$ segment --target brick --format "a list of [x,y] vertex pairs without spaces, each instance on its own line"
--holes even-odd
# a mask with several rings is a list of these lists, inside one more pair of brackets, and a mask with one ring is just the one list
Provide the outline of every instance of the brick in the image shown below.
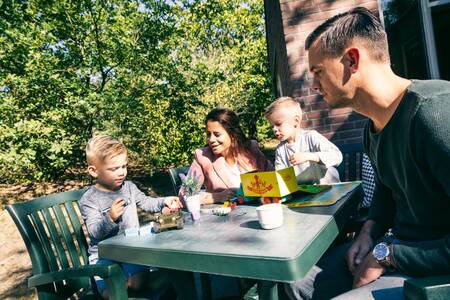
[[353,111],[351,108],[341,108],[337,109],[334,109],[330,110],[330,115],[334,116],[337,115],[349,114],[350,113]]
[[303,22],[294,24],[289,22],[283,21],[283,25],[285,36],[286,34],[297,33],[303,33],[310,32],[312,31],[322,23],[327,18],[319,19],[319,20],[313,16],[320,14],[314,14],[309,16],[311,17],[307,20],[303,20]]
[[323,97],[319,94],[312,94],[310,95],[302,98],[302,100],[306,103],[313,103],[321,101],[323,101]]
[[317,119],[309,119],[303,118],[302,123],[302,128],[311,127],[317,128],[320,127],[328,126],[329,130],[331,130],[330,124],[327,118]]
[[301,123],[301,127],[304,128],[308,128],[313,126],[313,121],[311,120],[307,120],[303,119]]
[[295,98],[301,98],[306,97],[310,94],[308,90],[297,89],[293,89],[292,96]]
[[346,122],[348,119],[348,115],[342,115],[338,116],[331,116],[329,117],[331,124],[340,124]]
[[377,1],[371,0],[354,0],[355,4],[355,5],[359,6],[361,4],[365,3],[369,3],[371,2],[377,4]]
[[328,133],[333,131],[331,129],[330,126],[316,126],[318,127],[316,127],[314,126],[310,128],[319,131],[317,132],[324,133]]
[[346,123],[342,123],[332,124],[331,126],[331,130],[334,131],[339,131],[353,129],[355,128],[354,124],[352,122],[348,122]]
[[312,31],[307,31],[309,32],[295,32],[287,34],[284,35],[286,43],[294,41],[302,41],[304,42],[308,36],[311,32]]
[[[302,108],[303,114],[304,114],[311,111],[312,109],[311,110],[311,105],[309,104],[303,104]],[[303,101],[302,103],[304,103]]]
[[289,66],[290,72],[293,75],[291,76],[296,76],[300,77],[305,76],[308,71],[308,67],[304,65],[300,64],[296,64],[298,65],[291,65]]
[[302,1],[295,1],[281,4],[280,6],[283,17],[288,18],[301,18],[307,15],[314,13],[318,11],[318,6],[314,5],[313,1],[311,0],[306,0]]
[[355,6],[354,4],[354,0],[340,0],[338,1],[315,1],[316,5],[318,4],[319,7],[321,11],[332,11],[344,9],[346,8],[349,9]]
[[328,117],[328,110],[321,110],[319,111],[315,111],[306,113],[307,117],[309,120],[322,118],[327,117]]
[[320,110],[329,109],[329,108],[328,104],[325,101],[321,100],[323,101],[318,100],[320,101],[314,102],[310,104],[311,110],[312,111]]
[[378,10],[378,6],[377,2],[364,2],[366,3],[362,3],[357,6],[359,6],[364,7],[370,10],[375,13],[376,13],[377,16],[379,16]]

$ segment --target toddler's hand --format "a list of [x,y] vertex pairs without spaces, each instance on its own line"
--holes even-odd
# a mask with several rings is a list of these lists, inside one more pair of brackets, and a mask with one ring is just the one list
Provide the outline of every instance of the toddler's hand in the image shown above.
[[[167,210],[168,208],[168,212],[177,211],[183,207],[183,206],[181,202],[178,197],[174,196],[168,196],[170,197],[166,197],[164,200],[165,207],[163,209],[163,213],[167,212]],[[167,208],[166,211],[165,208]]]
[[109,218],[114,222],[123,214],[124,210],[125,200],[122,198],[118,198],[114,200],[108,214],[109,214]]
[[292,165],[297,165],[303,163],[307,161],[307,159],[303,152],[297,152],[290,156],[289,161]]
[[293,165],[295,165],[302,164],[302,163],[310,161],[319,162],[320,160],[317,154],[316,153],[306,152],[295,152],[289,159],[290,163]]

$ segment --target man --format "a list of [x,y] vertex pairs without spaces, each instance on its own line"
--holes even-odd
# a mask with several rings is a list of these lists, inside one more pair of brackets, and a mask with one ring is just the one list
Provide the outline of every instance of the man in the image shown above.
[[[368,219],[353,244],[330,249],[304,279],[285,287],[292,299],[327,299],[338,296],[343,299],[371,299],[376,298],[401,299],[403,282],[406,278],[435,275],[450,274],[450,86],[450,82],[434,80],[426,81],[408,80],[393,73],[390,64],[386,34],[378,19],[366,8],[355,8],[345,13],[334,16],[315,29],[305,41],[309,57],[310,71],[314,74],[313,88],[321,93],[326,101],[332,108],[349,107],[370,119],[364,133],[364,147],[374,165],[376,188]],[[392,234],[384,234],[392,227]]]

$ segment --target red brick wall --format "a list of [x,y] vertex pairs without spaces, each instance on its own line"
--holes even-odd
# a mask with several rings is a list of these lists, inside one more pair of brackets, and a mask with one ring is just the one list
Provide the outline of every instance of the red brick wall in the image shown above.
[[309,33],[328,18],[357,6],[364,6],[378,13],[378,2],[374,0],[339,0],[335,1],[329,0],[266,0],[266,17],[268,30],[274,27],[270,24],[275,20],[273,15],[267,16],[268,7],[267,3],[275,3],[279,5],[283,27],[284,43],[278,43],[268,35],[268,43],[269,47],[281,48],[285,47],[288,73],[285,77],[288,81],[289,93],[303,103],[303,124],[305,128],[315,129],[337,144],[361,142],[362,129],[366,121],[364,117],[348,109],[338,109],[330,110],[321,96],[310,90],[311,77],[308,71],[308,63],[307,54],[304,48],[304,42]]

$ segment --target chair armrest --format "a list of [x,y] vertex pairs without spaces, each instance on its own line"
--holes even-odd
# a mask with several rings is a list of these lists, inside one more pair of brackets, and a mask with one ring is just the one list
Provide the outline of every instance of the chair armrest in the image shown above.
[[410,279],[405,281],[403,291],[405,299],[410,300],[425,300],[423,299],[431,300],[450,299],[450,278],[449,274],[444,276],[438,276]]
[[64,270],[57,271],[34,275],[28,279],[28,287],[34,287],[47,284],[54,282],[82,277],[87,277],[100,276],[105,280],[110,295],[110,299],[127,299],[128,296],[126,288],[125,277],[122,270],[118,264],[114,264],[110,265],[88,265],[80,267],[64,269]]

